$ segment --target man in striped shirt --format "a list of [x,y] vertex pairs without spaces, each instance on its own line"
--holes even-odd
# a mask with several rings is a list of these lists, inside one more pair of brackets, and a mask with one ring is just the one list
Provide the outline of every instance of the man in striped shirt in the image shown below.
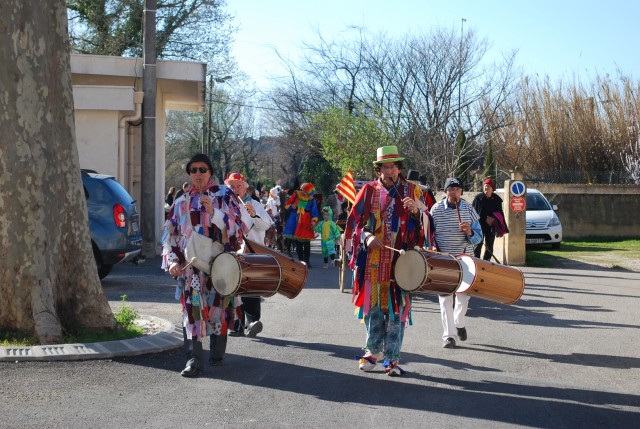
[[[479,221],[479,216],[471,204],[462,199],[463,183],[457,178],[453,177],[447,179],[445,183],[445,190],[446,198],[438,202],[432,207],[431,212],[435,226],[435,240],[438,251],[449,253],[455,256],[462,253],[473,254],[474,246],[483,240],[482,230]],[[443,348],[454,348],[456,344],[456,338],[464,342],[467,338],[465,322],[465,317],[468,307],[469,295],[463,294],[439,295],[439,300],[443,330]]]

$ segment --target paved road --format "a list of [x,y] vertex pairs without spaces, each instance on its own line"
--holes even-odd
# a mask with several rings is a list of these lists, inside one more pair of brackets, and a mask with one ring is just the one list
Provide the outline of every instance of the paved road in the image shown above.
[[[456,350],[441,349],[441,328],[436,298],[425,296],[414,300],[413,325],[406,332],[401,363],[407,373],[401,378],[387,378],[383,372],[361,373],[354,358],[364,341],[364,328],[354,318],[350,294],[338,292],[336,268],[322,269],[317,247],[313,248],[311,276],[305,290],[293,301],[279,295],[263,300],[264,331],[257,339],[231,338],[224,367],[208,367],[204,377],[192,380],[178,376],[185,360],[179,349],[151,355],[79,362],[34,362],[0,363],[0,427],[184,428],[205,425],[228,428],[452,427],[494,428],[529,427],[551,428],[638,427],[640,420],[640,345],[637,310],[640,300],[640,273],[582,265],[559,269],[524,268],[527,288],[523,297],[516,305],[506,306],[473,298],[468,315],[469,340]],[[102,283],[113,308],[118,308],[121,294],[128,294],[128,302],[139,312],[179,323],[179,304],[173,300],[174,282],[158,269],[158,259],[141,266],[119,265]]]

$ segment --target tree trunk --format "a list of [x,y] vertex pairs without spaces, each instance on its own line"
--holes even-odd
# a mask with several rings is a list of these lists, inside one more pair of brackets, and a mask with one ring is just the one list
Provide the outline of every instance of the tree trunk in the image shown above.
[[114,328],[115,321],[99,281],[90,242],[87,208],[81,181],[78,152],[76,145],[65,0],[31,2],[22,0],[1,0],[0,5],[0,52],[4,53],[0,72],[0,190],[0,329],[22,332],[36,336],[42,345],[60,342],[67,327],[80,325],[91,329]]

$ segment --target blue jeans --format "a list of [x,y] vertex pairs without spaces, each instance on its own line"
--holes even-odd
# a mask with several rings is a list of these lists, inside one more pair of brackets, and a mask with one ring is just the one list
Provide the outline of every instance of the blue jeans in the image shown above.
[[369,314],[364,316],[367,337],[366,340],[365,351],[374,355],[383,351],[385,358],[393,360],[399,359],[401,350],[404,333],[404,324],[400,319],[399,315],[395,316],[388,314],[383,314],[379,306],[370,307]]

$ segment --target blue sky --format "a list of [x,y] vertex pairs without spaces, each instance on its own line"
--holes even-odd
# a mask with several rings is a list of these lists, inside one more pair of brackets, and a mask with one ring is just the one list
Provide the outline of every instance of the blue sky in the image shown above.
[[300,53],[303,42],[316,42],[313,30],[316,26],[328,41],[351,25],[363,26],[375,34],[382,30],[393,36],[400,36],[409,32],[429,31],[432,26],[439,26],[460,30],[464,17],[464,30],[473,29],[480,38],[486,38],[492,46],[487,59],[499,59],[503,52],[518,49],[517,63],[527,75],[547,75],[554,81],[560,78],[571,78],[575,75],[590,82],[596,73],[617,75],[617,69],[637,80],[640,76],[640,1],[632,0],[557,0],[511,1],[495,0],[321,0],[227,0],[228,11],[236,16],[234,23],[241,27],[232,51],[240,66],[262,88],[268,87],[271,77],[285,74],[279,60],[273,51],[274,46],[285,56],[295,60]]

